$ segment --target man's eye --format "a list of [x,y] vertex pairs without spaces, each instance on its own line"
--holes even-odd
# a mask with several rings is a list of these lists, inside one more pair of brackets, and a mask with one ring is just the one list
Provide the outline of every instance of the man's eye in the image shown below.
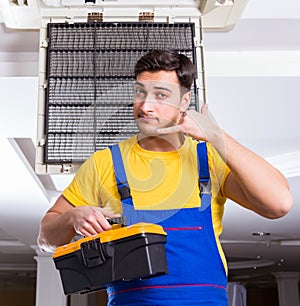
[[166,99],[168,96],[166,94],[162,93],[157,93],[157,95],[156,95],[158,99]]
[[141,89],[136,88],[135,91],[135,95],[138,96],[144,96],[145,95],[145,91],[144,91]]

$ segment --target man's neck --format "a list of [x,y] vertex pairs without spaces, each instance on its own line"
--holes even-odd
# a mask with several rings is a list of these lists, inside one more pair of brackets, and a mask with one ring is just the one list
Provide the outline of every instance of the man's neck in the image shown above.
[[183,145],[184,141],[184,135],[181,133],[153,136],[147,136],[141,133],[139,134],[138,135],[138,142],[140,146],[144,149],[149,151],[162,152],[168,152],[173,151],[178,149]]

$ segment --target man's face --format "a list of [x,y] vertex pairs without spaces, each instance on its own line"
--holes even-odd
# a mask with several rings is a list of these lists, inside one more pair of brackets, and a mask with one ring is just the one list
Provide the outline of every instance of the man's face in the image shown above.
[[177,76],[175,71],[167,71],[149,72],[145,71],[137,76],[137,77],[134,89],[134,116],[138,127],[141,133],[148,136],[158,135],[156,131],[159,128],[168,127],[177,124],[180,118],[180,109],[182,105],[182,99],[180,92],[180,87]]

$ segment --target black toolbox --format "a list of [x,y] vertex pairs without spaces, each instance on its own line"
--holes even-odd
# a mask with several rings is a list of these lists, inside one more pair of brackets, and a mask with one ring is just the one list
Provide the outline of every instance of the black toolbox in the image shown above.
[[113,225],[113,229],[98,234],[94,236],[83,238],[79,240],[57,248],[54,253],[53,258],[56,268],[59,270],[65,294],[78,293],[86,293],[107,287],[110,283],[120,281],[128,281],[136,279],[142,279],[162,275],[168,273],[165,247],[166,239],[166,235],[161,226],[149,223],[138,223],[133,225],[122,227],[118,224]]

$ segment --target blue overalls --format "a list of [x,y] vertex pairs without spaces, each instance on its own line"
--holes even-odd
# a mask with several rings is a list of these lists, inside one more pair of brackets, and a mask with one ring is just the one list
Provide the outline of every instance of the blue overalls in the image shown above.
[[120,283],[107,288],[109,301],[108,305],[132,305],[136,306],[149,305],[187,305],[228,306],[226,289],[227,283],[227,277],[217,246],[212,223],[211,206],[210,176],[207,157],[206,142],[197,144],[199,179],[201,202],[201,207],[166,210],[135,210],[129,188],[121,154],[118,145],[111,146],[114,168],[119,192],[122,200],[123,214],[126,218],[128,225],[140,222],[149,222],[161,225],[167,233],[167,240],[166,247],[168,267],[168,274],[147,279]]

